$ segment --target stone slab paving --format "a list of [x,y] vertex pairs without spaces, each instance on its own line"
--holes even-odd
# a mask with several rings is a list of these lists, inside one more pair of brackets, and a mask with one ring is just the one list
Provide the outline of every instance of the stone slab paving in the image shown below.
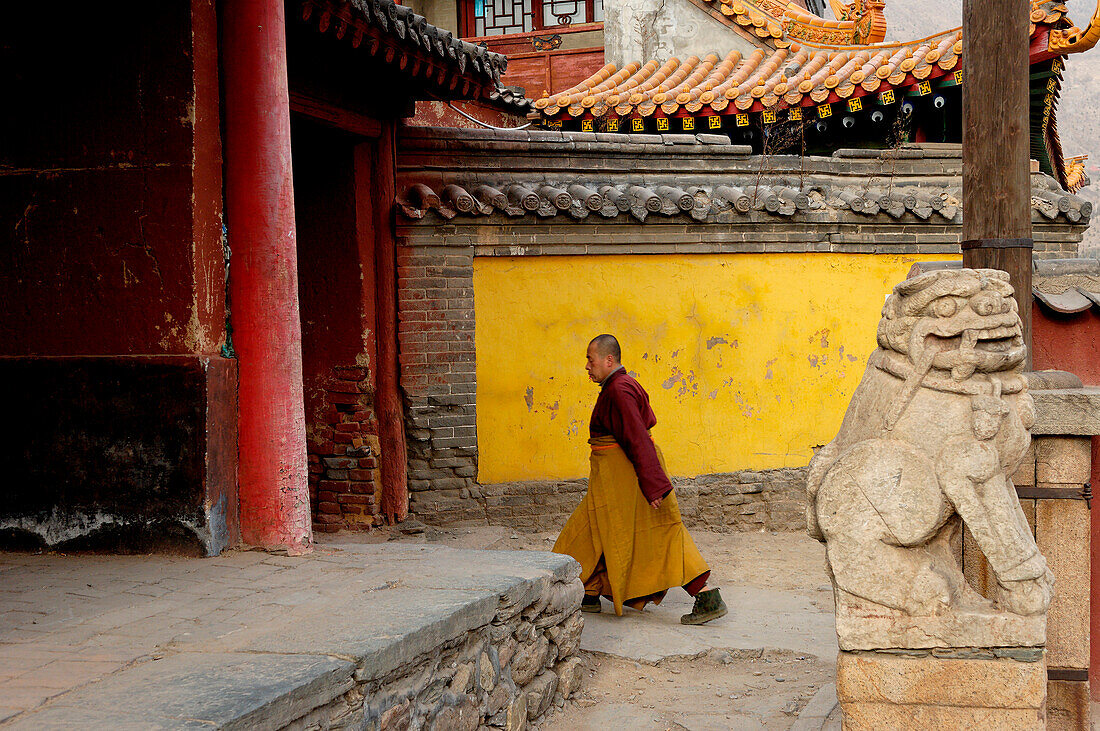
[[523,607],[534,601],[547,580],[572,581],[577,569],[571,558],[543,552],[478,551],[408,544],[344,544],[318,547],[310,556],[288,557],[253,551],[230,552],[215,558],[0,553],[0,725],[13,728],[248,728],[277,725],[336,698],[363,680],[380,677],[433,649],[493,620],[501,604]]
[[[610,603],[605,601],[602,613],[587,615],[581,643],[582,649],[620,656],[647,663],[655,663],[671,657],[692,656],[712,649],[743,650],[777,649],[813,655],[827,662],[835,661],[837,650],[833,613],[828,605],[812,603],[805,593],[764,589],[759,587],[727,585],[721,589],[730,613],[724,618],[702,626],[687,626],[680,624],[679,617],[691,611],[693,600],[683,591],[673,588],[659,606],[648,606],[642,614],[626,608],[622,617],[614,616]],[[831,587],[821,595],[831,601]]]

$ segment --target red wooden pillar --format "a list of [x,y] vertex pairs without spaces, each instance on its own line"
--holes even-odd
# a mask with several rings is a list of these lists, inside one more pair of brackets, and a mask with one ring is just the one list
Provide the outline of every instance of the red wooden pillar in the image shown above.
[[404,411],[399,390],[399,363],[398,359],[396,245],[393,233],[393,204],[396,186],[395,125],[391,120],[383,123],[382,133],[378,141],[373,199],[376,215],[376,325],[378,358],[376,404],[379,423],[382,489],[381,512],[389,523],[403,522],[408,514],[409,503],[407,485],[407,448],[404,430]]
[[282,0],[235,0],[223,4],[222,43],[225,114],[225,167],[226,213],[230,251],[230,304],[234,346],[239,356],[239,486],[241,535],[245,543],[297,553],[309,550],[312,538],[308,492],[296,254],[284,8]]

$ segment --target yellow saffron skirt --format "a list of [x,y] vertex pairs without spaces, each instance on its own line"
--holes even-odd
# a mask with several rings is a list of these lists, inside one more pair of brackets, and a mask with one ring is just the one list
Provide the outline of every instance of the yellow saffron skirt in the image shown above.
[[[581,577],[589,594],[595,590],[612,600],[616,614],[621,615],[623,605],[641,609],[648,600],[659,604],[668,588],[686,585],[709,569],[683,524],[674,492],[670,493],[656,510],[650,506],[640,488],[635,470],[625,453],[610,437],[592,438],[591,468],[587,492],[557,539],[552,551],[572,556],[582,565]],[[663,455],[658,447],[657,454],[663,469]]]

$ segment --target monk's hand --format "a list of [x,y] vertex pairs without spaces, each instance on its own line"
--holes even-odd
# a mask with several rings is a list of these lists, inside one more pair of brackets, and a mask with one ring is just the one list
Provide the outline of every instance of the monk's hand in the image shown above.
[[653,509],[658,510],[663,501],[663,496],[650,500],[649,503]]

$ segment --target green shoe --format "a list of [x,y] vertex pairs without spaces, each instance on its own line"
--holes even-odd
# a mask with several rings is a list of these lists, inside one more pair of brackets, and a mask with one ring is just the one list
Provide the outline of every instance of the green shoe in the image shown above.
[[582,598],[581,609],[582,612],[591,613],[600,613],[602,608],[601,605],[601,599],[599,595],[586,595]]
[[700,625],[724,616],[729,612],[721,596],[719,589],[716,588],[699,593],[696,597],[692,612],[681,617],[681,623],[687,625]]

